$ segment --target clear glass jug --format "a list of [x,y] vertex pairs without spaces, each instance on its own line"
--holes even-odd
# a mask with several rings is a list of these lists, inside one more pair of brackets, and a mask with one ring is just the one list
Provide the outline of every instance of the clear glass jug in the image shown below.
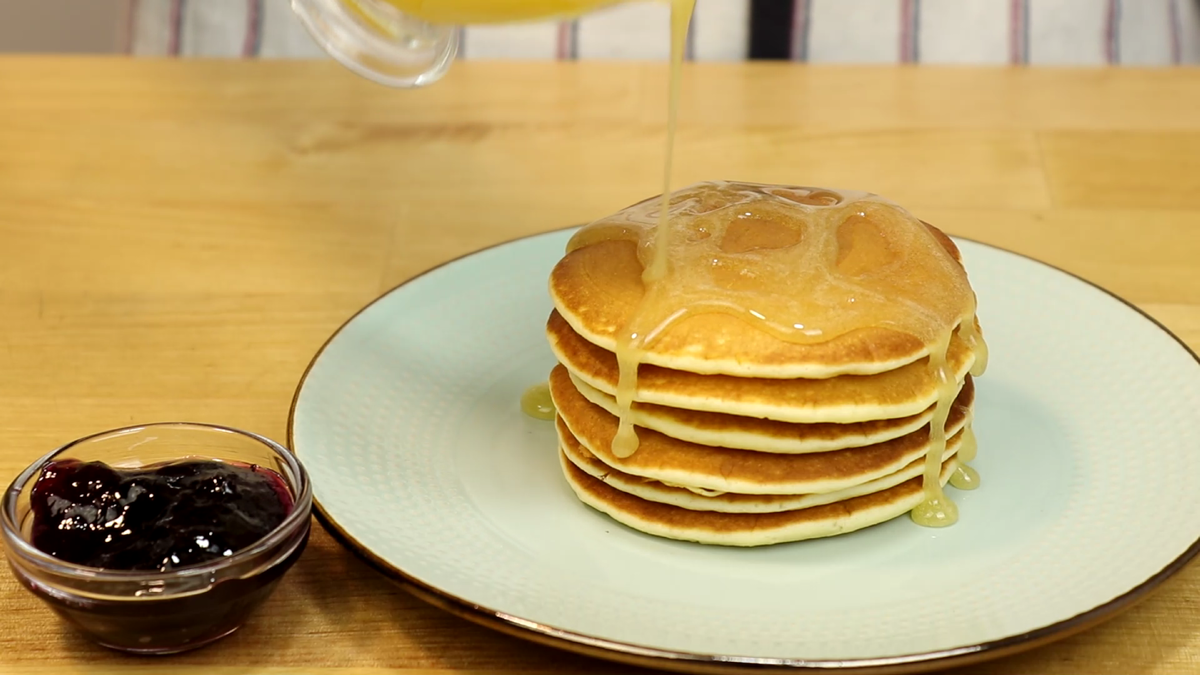
[[423,86],[435,82],[443,76],[455,57],[458,47],[459,25],[573,16],[604,5],[615,4],[621,0],[291,0],[292,8],[318,43],[337,60],[358,74],[385,85],[406,88]]
[[437,81],[445,74],[456,54],[458,46],[458,28],[453,25],[432,23],[407,15],[391,4],[378,0],[292,0],[292,8],[319,45],[338,61],[356,73],[384,85],[406,88],[423,86]]

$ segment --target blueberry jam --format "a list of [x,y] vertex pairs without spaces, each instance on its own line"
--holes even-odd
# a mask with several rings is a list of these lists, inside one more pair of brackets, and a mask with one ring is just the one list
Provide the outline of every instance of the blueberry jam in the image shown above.
[[113,570],[167,571],[227,557],[255,543],[283,523],[294,503],[282,476],[262,467],[204,460],[189,460],[132,470],[117,470],[101,462],[64,460],[46,465],[31,492],[31,504],[34,518],[30,542],[39,550],[71,563]]

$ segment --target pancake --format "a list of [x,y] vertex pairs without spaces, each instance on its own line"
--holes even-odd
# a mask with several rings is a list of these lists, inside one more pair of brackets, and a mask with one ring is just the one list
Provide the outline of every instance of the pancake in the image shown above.
[[848,533],[910,511],[916,524],[942,528],[958,520],[957,507],[941,487],[951,478],[964,490],[978,485],[978,475],[964,463],[974,457],[974,377],[982,375],[989,358],[976,315],[976,299],[957,247],[944,233],[876,194],[713,180],[634,205],[577,231],[550,276],[549,289],[554,308],[545,326],[548,342],[559,363],[543,390],[553,402],[564,477],[581,501],[629,526],[657,536],[719,545],[756,546]]
[[[787,455],[696,445],[650,430],[639,430],[640,445],[637,452],[626,458],[616,457],[610,448],[619,423],[617,418],[589,402],[574,389],[563,367],[558,365],[550,375],[550,387],[559,415],[560,436],[569,436],[606,465],[629,474],[673,484],[722,492],[786,495],[834,492],[891,474],[924,457],[929,449],[928,431],[923,429],[893,440],[864,447],[800,455]],[[957,434],[970,420],[973,388],[965,386],[946,424],[947,438]],[[560,438],[560,444],[569,445],[568,441]]]
[[[922,238],[920,223],[905,210],[877,196],[861,193],[825,191],[836,203],[819,203],[794,197],[796,190],[740,183],[706,183],[678,190],[672,198],[672,212],[686,212],[688,217],[673,219],[676,238],[692,241],[707,238],[709,231],[719,231],[723,241],[713,251],[734,262],[765,249],[785,249],[795,246],[811,218],[849,220],[864,212],[886,237],[868,231],[847,237],[842,248],[858,247],[837,262],[836,270],[850,278],[862,270],[883,270],[892,260],[891,243],[910,253],[920,252],[928,262],[930,249],[944,249],[952,260],[948,265],[931,264],[926,271],[934,284],[953,271],[961,272],[961,255],[953,242],[940,231],[926,223]],[[874,374],[889,371],[928,356],[932,346],[905,332],[877,326],[861,327],[829,340],[812,343],[782,342],[739,317],[721,313],[703,313],[679,319],[640,356],[644,363],[687,372],[763,378],[822,378],[846,374]],[[616,337],[634,315],[647,290],[642,279],[644,261],[639,258],[637,235],[656,224],[656,204],[649,200],[593,224],[573,242],[550,276],[549,290],[555,306],[573,330],[589,342],[611,352],[616,349]],[[756,229],[725,228],[732,209],[753,209],[760,224]],[[768,224],[786,223],[786,227],[762,227],[762,220]],[[917,227],[895,227],[900,223],[917,223]]]
[[[625,473],[601,461],[578,441],[560,420],[558,427],[560,451],[576,466],[590,475],[617,489],[644,499],[688,509],[729,513],[771,513],[805,508],[833,503],[887,489],[914,477],[920,476],[924,469],[924,457],[917,458],[896,472],[843,489],[825,493],[771,494],[749,494],[713,491],[669,483]],[[964,433],[960,431],[948,441],[943,461],[955,456],[962,445]]]
[[[635,402],[630,409],[631,420],[636,426],[657,431],[668,436],[697,444],[787,454],[822,452],[883,442],[902,436],[927,426],[934,415],[934,405],[919,414],[905,417],[843,424],[831,423],[800,424],[707,411],[695,411],[652,404]],[[616,416],[620,413],[615,397],[604,393],[576,378],[571,378],[575,389],[590,402]]]
[[[831,504],[775,513],[721,513],[695,510],[649,501],[617,489],[577,468],[560,450],[559,455],[565,478],[580,500],[587,505],[636,530],[660,537],[708,544],[745,547],[766,545],[845,534],[889,520],[910,511],[926,498],[919,476],[887,489]],[[943,485],[957,466],[954,458],[943,463],[940,479]]]
[[[796,423],[848,423],[898,418],[921,414],[938,400],[939,389],[936,375],[929,367],[926,357],[890,371],[869,376],[845,375],[823,379],[773,379],[699,374],[644,364],[638,370],[635,401],[691,410],[724,413]],[[546,328],[551,348],[557,358],[575,377],[606,394],[616,395],[619,365],[614,354],[585,340],[574,331],[558,312],[553,311]],[[946,364],[957,382],[962,382],[976,359],[974,352],[956,333],[951,340]]]

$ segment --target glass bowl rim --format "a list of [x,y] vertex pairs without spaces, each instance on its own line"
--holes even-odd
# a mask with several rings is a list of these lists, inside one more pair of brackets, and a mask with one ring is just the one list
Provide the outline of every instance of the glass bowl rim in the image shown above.
[[[294,453],[282,445],[260,434],[223,425],[193,422],[155,422],[127,426],[93,433],[69,442],[35,460],[10,483],[0,502],[0,534],[22,559],[35,564],[37,568],[80,580],[140,583],[181,579],[211,574],[232,567],[257,556],[279,544],[296,530],[298,526],[311,518],[312,486],[308,474]],[[238,435],[266,446],[282,459],[295,476],[293,509],[278,526],[249,546],[229,556],[201,564],[165,571],[111,570],[72,563],[57,558],[36,548],[22,536],[14,518],[16,502],[21,492],[40,470],[57,456],[75,447],[103,437],[169,427]]]

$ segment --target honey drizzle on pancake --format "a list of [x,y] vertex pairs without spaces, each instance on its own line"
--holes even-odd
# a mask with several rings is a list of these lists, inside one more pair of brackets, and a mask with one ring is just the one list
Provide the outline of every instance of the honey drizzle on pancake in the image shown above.
[[[957,507],[944,492],[939,481],[942,464],[941,459],[942,453],[934,449],[944,449],[946,441],[945,425],[950,409],[950,403],[957,394],[957,383],[947,367],[946,357],[950,335],[947,331],[945,339],[933,348],[930,355],[930,367],[938,381],[938,398],[933,418],[930,424],[930,449],[926,455],[923,482],[926,499],[909,513],[915,523],[928,527],[942,527],[954,524],[958,519]],[[973,312],[968,320],[974,321]]]
[[962,462],[969,462],[975,459],[977,452],[977,440],[972,429],[969,425],[965,430],[962,445],[958,453],[958,459]]
[[663,278],[668,272],[669,229],[665,225],[670,215],[671,185],[675,141],[681,90],[681,77],[688,32],[696,0],[671,0],[670,70],[668,100],[668,115],[664,161],[663,186],[660,202],[659,226],[656,231],[655,252],[652,262],[645,270],[643,280],[649,284]]
[[[968,491],[976,489],[980,486],[981,478],[978,472],[966,463],[974,460],[977,454],[977,440],[969,424],[965,429],[963,442],[958,454],[958,465],[949,480],[949,484],[956,489]],[[969,322],[965,322],[961,331],[974,353],[975,360],[970,369],[970,373],[974,378],[983,375],[987,368],[989,354],[986,342],[982,338],[975,323],[975,316]]]
[[[697,0],[668,0],[670,4],[670,51],[668,97],[668,110],[661,204],[659,225],[665,224],[669,215],[670,191],[681,84],[681,73],[685,55],[688,30]],[[617,437],[621,440],[619,444],[614,441],[614,447],[630,447],[629,454],[636,450],[637,440],[628,412],[632,404],[632,397],[636,388],[636,375],[638,363],[634,352],[640,340],[637,333],[626,330],[618,340],[616,352],[620,374],[616,398],[623,413]],[[664,277],[668,272],[667,245],[668,228],[660,227],[655,255],[652,263],[645,268],[644,277],[650,282]],[[553,415],[544,418],[532,413],[525,406],[525,396],[521,406],[526,413],[540,419],[553,419]]]
[[570,251],[607,239],[635,242],[644,269],[665,255],[667,272],[661,277],[642,275],[644,295],[628,325],[616,334],[616,352],[620,370],[617,406],[621,427],[611,449],[616,457],[629,457],[638,447],[630,410],[636,391],[638,365],[657,338],[692,315],[718,313],[736,317],[775,337],[794,344],[816,344],[831,341],[863,328],[887,329],[913,337],[929,348],[928,363],[938,387],[925,480],[926,502],[913,512],[913,520],[926,525],[949,525],[956,517],[954,504],[945,496],[938,478],[946,441],[944,425],[962,383],[947,365],[948,351],[954,330],[974,351],[973,373],[981,374],[986,362],[986,346],[975,325],[975,298],[962,267],[924,224],[896,205],[866,193],[710,181],[672,193],[665,226],[655,198],[584,227],[567,245]]
[[963,440],[958,454],[959,464],[949,481],[952,486],[961,490],[973,490],[978,488],[981,480],[978,472],[965,463],[975,459],[977,451],[977,442],[971,427],[967,426],[964,430]]
[[[668,102],[668,118],[662,192],[655,235],[652,259],[644,265],[643,282],[651,294],[670,273],[670,206],[672,197],[670,188],[681,85],[681,71],[685,53],[687,33],[696,0],[672,0],[671,15],[670,76]],[[640,352],[654,336],[647,332],[654,327],[643,320],[653,318],[640,311],[633,321],[617,336],[615,352],[618,363],[619,377],[616,398],[621,415],[619,427],[612,446],[613,452],[619,457],[627,457],[637,450],[638,439],[629,413],[635,392]]]

